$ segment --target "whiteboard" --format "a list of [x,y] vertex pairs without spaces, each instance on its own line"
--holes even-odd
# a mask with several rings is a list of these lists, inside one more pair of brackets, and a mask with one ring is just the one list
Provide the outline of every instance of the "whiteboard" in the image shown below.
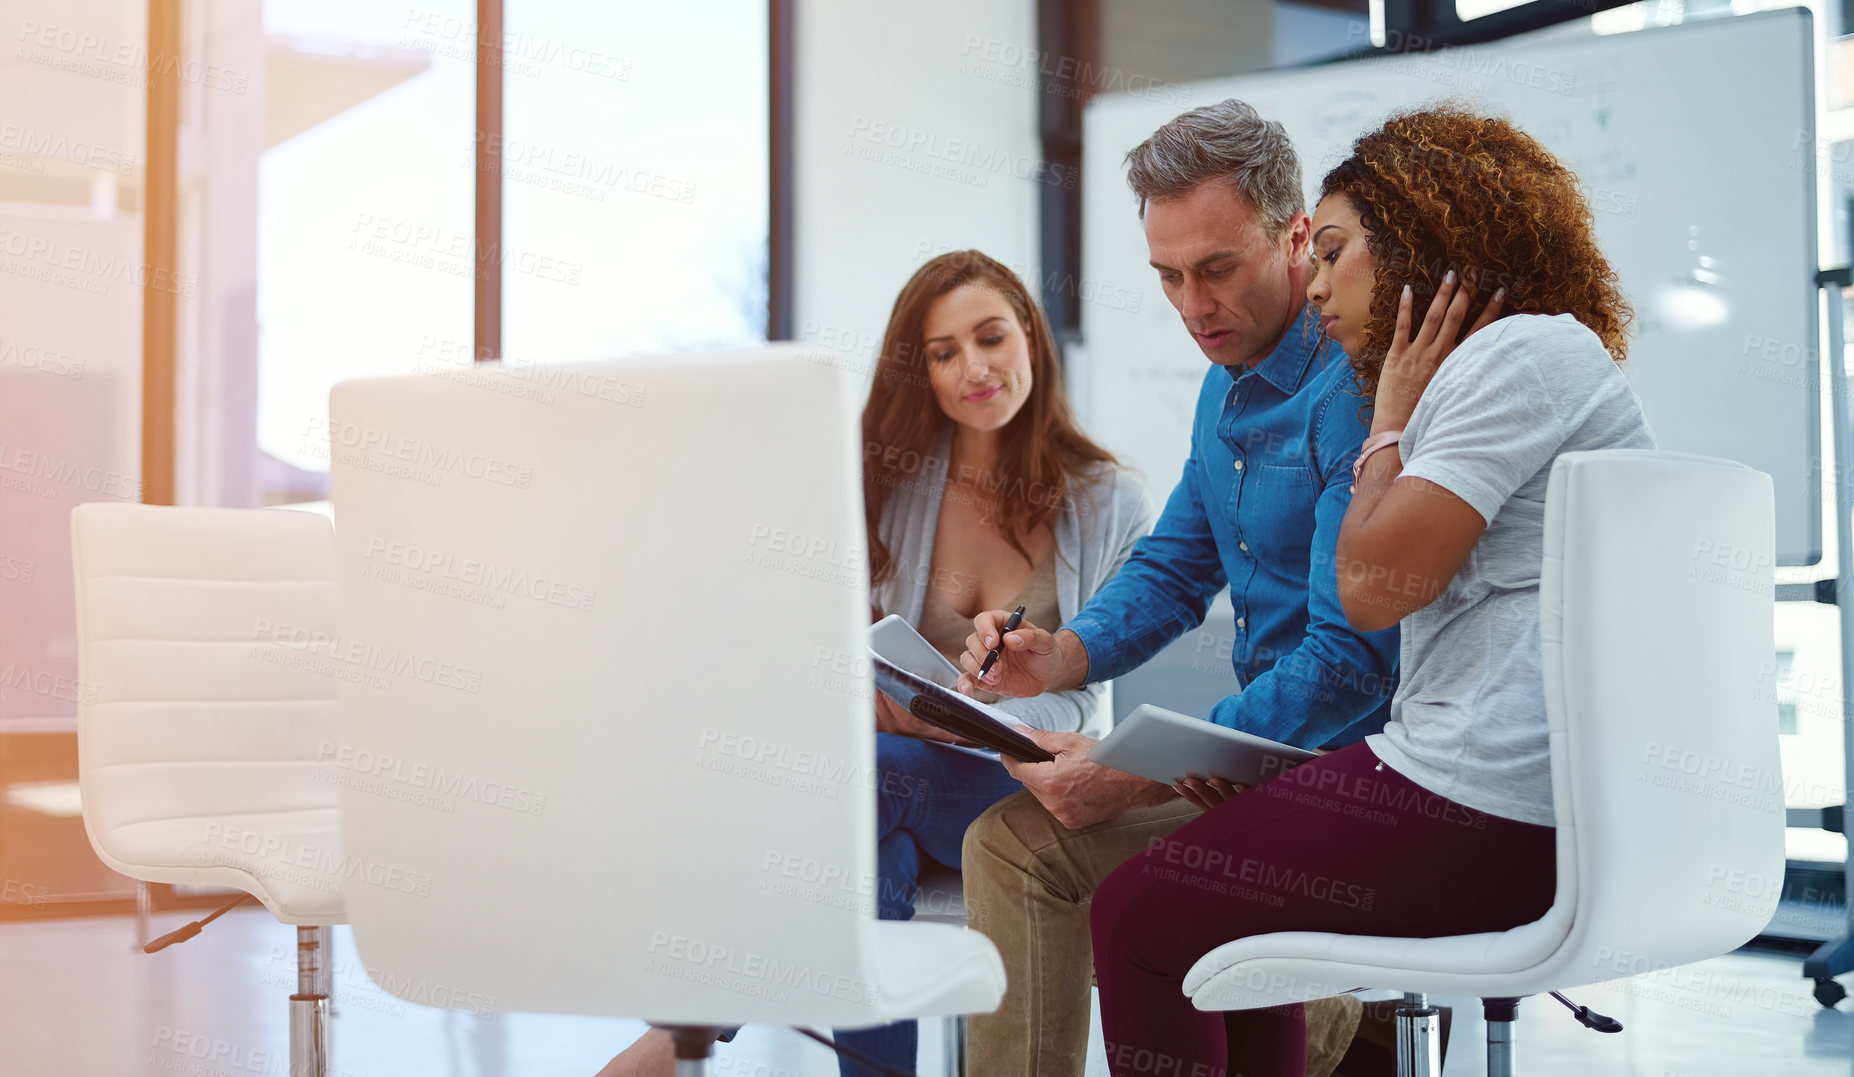
[[[1811,26],[1807,9],[1795,8],[1611,36],[1559,28],[1488,45],[1271,72],[1193,85],[1188,101],[1199,105],[1237,96],[1284,124],[1300,156],[1309,212],[1324,174],[1348,155],[1352,141],[1396,110],[1448,100],[1514,121],[1579,174],[1594,213],[1597,237],[1636,313],[1625,370],[1661,448],[1734,459],[1773,476],[1779,557],[1782,564],[1814,564],[1821,557],[1817,261],[1816,149]],[[1070,374],[1091,436],[1143,471],[1156,490],[1169,489],[1187,456],[1193,406],[1207,363],[1159,288],[1124,176],[1124,154],[1183,108],[1146,98],[1117,95],[1094,98],[1084,118],[1084,344]]]

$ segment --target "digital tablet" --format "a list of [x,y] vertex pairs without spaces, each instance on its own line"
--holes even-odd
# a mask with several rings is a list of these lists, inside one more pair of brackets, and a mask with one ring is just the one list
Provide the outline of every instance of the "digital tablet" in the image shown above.
[[891,614],[877,622],[870,628],[870,647],[873,652],[899,667],[949,689],[956,689],[962,671],[946,658],[909,623],[898,615]]
[[1089,751],[1090,761],[1166,784],[1174,784],[1186,777],[1220,778],[1238,785],[1256,785],[1318,755],[1314,752],[1223,727],[1204,720],[1146,704],[1138,707],[1116,725],[1112,732]]

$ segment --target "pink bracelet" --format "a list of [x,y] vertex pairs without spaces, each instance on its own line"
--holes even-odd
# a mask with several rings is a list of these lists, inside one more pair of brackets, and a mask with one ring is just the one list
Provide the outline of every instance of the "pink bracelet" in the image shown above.
[[1381,431],[1370,436],[1364,441],[1353,466],[1353,484],[1350,491],[1355,493],[1357,483],[1362,475],[1362,471],[1368,458],[1380,449],[1398,444],[1402,434],[1401,430]]

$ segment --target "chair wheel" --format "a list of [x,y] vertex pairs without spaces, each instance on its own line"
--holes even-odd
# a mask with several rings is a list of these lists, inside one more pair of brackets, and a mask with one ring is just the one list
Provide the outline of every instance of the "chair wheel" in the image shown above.
[[1847,991],[1839,982],[1832,978],[1816,980],[1813,993],[1815,998],[1823,1007],[1832,1009],[1847,996]]

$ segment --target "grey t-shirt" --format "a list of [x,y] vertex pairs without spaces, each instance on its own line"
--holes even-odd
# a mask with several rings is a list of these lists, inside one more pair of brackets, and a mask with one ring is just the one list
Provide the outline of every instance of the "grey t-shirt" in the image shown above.
[[1385,730],[1366,739],[1380,760],[1423,788],[1491,815],[1549,827],[1554,821],[1543,685],[1538,596],[1546,490],[1552,463],[1561,452],[1654,447],[1637,398],[1596,334],[1569,315],[1509,315],[1466,340],[1445,360],[1413,411],[1399,444],[1404,476],[1437,483],[1476,509],[1489,524],[1450,583],[1432,603],[1402,619],[1400,681]]

